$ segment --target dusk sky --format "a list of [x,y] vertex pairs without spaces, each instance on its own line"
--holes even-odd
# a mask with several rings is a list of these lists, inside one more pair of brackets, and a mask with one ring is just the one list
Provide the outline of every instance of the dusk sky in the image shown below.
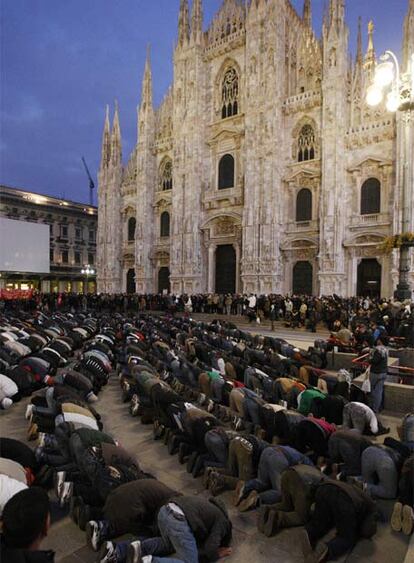
[[[84,155],[95,180],[100,158],[100,150],[105,105],[117,98],[119,102],[124,159],[125,163],[136,142],[136,107],[139,101],[147,44],[151,43],[151,53],[155,103],[159,104],[172,80],[172,53],[177,31],[179,0],[1,0],[1,79],[0,136],[0,183],[78,201],[88,201],[88,182],[80,159]],[[388,47],[400,54],[403,22],[409,0],[347,0],[347,22],[351,29],[350,50],[355,52],[358,15],[362,16],[364,28],[364,48],[366,48],[366,26],[371,17],[375,24],[375,46],[378,55]],[[314,28],[320,36],[324,0],[312,0]],[[204,0],[205,28],[222,4],[222,0]],[[301,12],[304,0],[292,0],[293,5]]]

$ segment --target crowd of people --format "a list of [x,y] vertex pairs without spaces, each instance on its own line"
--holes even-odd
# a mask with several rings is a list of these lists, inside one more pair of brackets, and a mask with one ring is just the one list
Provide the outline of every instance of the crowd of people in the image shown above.
[[288,327],[297,328],[305,327],[313,332],[319,327],[333,331],[342,326],[355,332],[360,326],[371,327],[374,323],[382,328],[388,337],[396,337],[401,339],[405,345],[414,346],[414,303],[409,300],[402,302],[393,299],[349,298],[342,298],[336,295],[323,297],[290,295],[218,294],[175,295],[171,294],[104,294],[46,293],[32,292],[29,299],[0,300],[0,311],[41,310],[48,314],[55,311],[68,311],[75,312],[93,310],[108,312],[132,313],[150,311],[159,311],[174,314],[178,312],[235,316],[246,317],[250,322],[261,323],[268,320],[273,330],[276,322],[281,321]]
[[[254,335],[224,321],[205,322],[192,320],[189,315],[155,315],[143,310],[139,313],[101,308],[48,311],[37,306],[32,311],[10,310],[0,316],[0,407],[7,410],[24,397],[31,397],[26,409],[29,439],[38,443],[34,450],[22,442],[5,437],[0,438],[0,512],[2,519],[1,552],[5,561],[53,562],[53,553],[39,551],[50,526],[49,501],[44,491],[53,489],[62,508],[67,506],[72,519],[86,534],[87,541],[102,563],[192,563],[222,559],[232,554],[232,524],[220,494],[232,489],[238,511],[257,510],[257,531],[269,537],[288,527],[296,527],[306,563],[332,560],[352,549],[360,538],[372,538],[376,533],[380,499],[393,500],[392,529],[410,536],[414,526],[414,413],[407,413],[401,421],[398,438],[391,438],[379,415],[387,370],[384,332],[376,331],[368,358],[370,391],[361,390],[346,370],[328,374],[315,365],[319,352],[296,349],[285,340],[271,336]],[[147,472],[138,453],[121,447],[122,437],[108,434],[99,411],[99,398],[110,378],[119,377],[121,400],[128,405],[130,414],[153,426],[154,439],[163,440],[168,450],[196,478],[201,477],[210,497],[181,494],[155,478],[156,464]],[[134,541],[115,541],[126,532],[135,536]],[[328,541],[322,541],[332,527],[337,533]]]

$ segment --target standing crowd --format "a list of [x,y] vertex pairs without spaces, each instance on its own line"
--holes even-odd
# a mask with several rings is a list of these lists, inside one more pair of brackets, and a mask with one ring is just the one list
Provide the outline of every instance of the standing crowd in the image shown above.
[[[412,534],[414,523],[414,413],[406,413],[398,429],[399,439],[379,436],[389,434],[379,415],[387,369],[386,335],[373,329],[370,356],[370,388],[368,393],[355,384],[346,370],[328,374],[320,369],[325,349],[298,350],[283,339],[249,334],[229,323],[193,321],[189,317],[99,310],[49,313],[34,311],[7,312],[0,317],[0,406],[7,410],[23,397],[32,396],[26,410],[29,440],[37,440],[35,451],[23,443],[3,436],[0,440],[0,510],[2,520],[1,553],[4,561],[54,561],[51,552],[42,552],[40,543],[47,534],[51,520],[47,490],[53,489],[62,508],[67,506],[74,522],[85,531],[88,543],[102,563],[193,563],[217,560],[232,555],[232,524],[220,494],[233,490],[233,502],[240,512],[257,510],[257,531],[270,537],[289,527],[296,527],[306,563],[332,560],[352,549],[360,538],[373,538],[382,509],[381,499],[394,501],[390,524],[396,533]],[[195,478],[202,477],[209,497],[183,495],[155,478],[156,464],[147,471],[136,452],[121,447],[122,436],[108,435],[99,412],[99,397],[111,377],[119,377],[121,400],[128,405],[130,414],[153,426],[154,439],[163,440],[168,450]],[[115,541],[126,533],[136,536],[133,541]],[[325,535],[333,528],[336,534],[326,542]]]

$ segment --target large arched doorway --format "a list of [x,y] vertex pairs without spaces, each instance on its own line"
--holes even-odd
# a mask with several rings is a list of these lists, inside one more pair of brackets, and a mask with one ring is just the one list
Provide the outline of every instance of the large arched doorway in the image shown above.
[[357,277],[357,295],[365,297],[380,297],[381,289],[382,268],[376,259],[362,259],[358,266]]
[[307,261],[300,261],[295,264],[293,268],[292,285],[292,290],[293,294],[298,295],[313,295],[313,268],[311,263]]
[[215,287],[215,292],[219,294],[235,293],[236,289],[236,252],[233,245],[219,245],[216,250]]
[[170,271],[168,267],[162,267],[159,269],[158,276],[158,293],[163,293],[166,289],[169,293],[170,291]]
[[126,280],[126,290],[127,294],[133,294],[136,292],[135,277],[135,270],[132,268],[128,270]]

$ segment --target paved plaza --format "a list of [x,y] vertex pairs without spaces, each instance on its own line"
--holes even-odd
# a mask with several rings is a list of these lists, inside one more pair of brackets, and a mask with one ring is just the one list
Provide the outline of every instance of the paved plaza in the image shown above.
[[[119,385],[116,377],[112,376],[109,383],[100,394],[97,408],[103,417],[104,429],[119,439],[123,446],[136,453],[143,469],[152,473],[161,481],[185,494],[199,494],[206,495],[201,478],[195,479],[185,471],[185,467],[179,464],[176,456],[171,457],[162,442],[154,441],[152,435],[152,426],[141,425],[140,420],[129,415],[127,405],[121,402]],[[240,513],[232,506],[232,493],[225,493],[222,497],[229,509],[234,531],[233,554],[228,560],[240,563],[262,563],[272,561],[279,561],[285,563],[302,563],[303,560],[295,529],[284,530],[273,538],[266,538],[256,530],[256,512]],[[350,563],[363,562],[410,563],[414,560],[406,555],[409,542],[409,538],[401,534],[393,533],[389,525],[389,517],[393,505],[393,501],[381,501],[380,506],[384,521],[379,524],[378,532],[373,541],[367,540],[360,541],[352,553],[339,561]],[[79,530],[67,515],[68,509],[59,509],[52,492],[51,495],[53,506],[53,523],[50,533],[44,545],[56,551],[56,561],[63,563],[88,563],[94,561],[97,555],[86,546],[85,534]],[[2,411],[0,421],[2,435],[26,441],[27,422],[24,417],[26,399],[9,411]],[[382,414],[383,422],[391,427],[392,435],[396,435],[395,429],[399,419],[391,413]],[[291,335],[290,340],[302,339],[305,333],[294,333],[289,331]],[[314,335],[307,333],[312,341]]]

